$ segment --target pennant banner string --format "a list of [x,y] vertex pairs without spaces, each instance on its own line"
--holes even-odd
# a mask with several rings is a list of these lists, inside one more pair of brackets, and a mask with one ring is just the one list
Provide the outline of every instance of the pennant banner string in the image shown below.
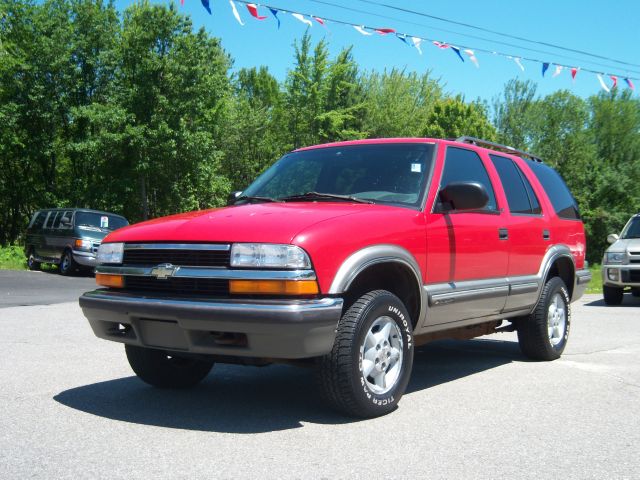
[[[449,44],[430,38],[419,36],[397,31],[391,28],[386,28],[372,27],[348,22],[331,18],[324,17],[322,21],[329,21],[334,23],[353,27],[357,31],[361,34],[368,36],[372,35],[371,30],[385,36],[390,33],[398,33],[406,38],[411,37],[415,45],[417,40],[430,42],[442,49],[451,48]],[[489,53],[513,60],[520,69],[524,71],[524,67],[521,62],[523,60],[542,64],[547,62],[536,58],[516,56],[502,52],[479,48],[468,45],[459,45],[455,47],[460,51],[463,51],[470,57],[466,50],[470,50],[474,52],[474,58],[476,52]],[[273,14],[273,11],[289,13],[295,18],[311,27],[312,23],[307,17],[315,18],[313,15],[305,14],[291,10],[273,7],[265,4],[261,4],[262,6],[270,9]],[[557,76],[564,67],[571,70],[574,81],[579,68],[568,65],[554,62],[556,69],[553,76]],[[633,84],[632,80],[640,80],[640,78],[626,75],[621,75],[614,72],[604,72],[605,75],[625,78],[625,82],[631,89]],[[241,25],[244,25],[238,13],[233,0],[229,0],[235,17]],[[584,68],[580,68],[579,70],[584,71],[598,75],[602,75],[602,71]],[[256,5],[251,2],[244,0],[234,0],[239,3]],[[277,19],[275,12],[274,15]]]

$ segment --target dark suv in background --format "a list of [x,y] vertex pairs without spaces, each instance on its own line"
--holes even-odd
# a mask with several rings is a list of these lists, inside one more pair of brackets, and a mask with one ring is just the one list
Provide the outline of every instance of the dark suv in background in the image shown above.
[[103,238],[112,231],[130,224],[124,217],[108,212],[85,209],[46,209],[35,212],[28,226],[25,247],[25,254],[28,260],[28,266],[30,270],[38,270],[42,262],[59,265],[59,272],[64,275],[68,275],[81,268],[92,269],[96,264],[96,252]]

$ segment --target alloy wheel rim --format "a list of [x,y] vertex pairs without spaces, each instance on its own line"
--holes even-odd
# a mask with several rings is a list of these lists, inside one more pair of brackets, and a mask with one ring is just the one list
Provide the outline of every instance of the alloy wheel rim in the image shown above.
[[376,394],[383,394],[391,390],[397,383],[402,370],[403,356],[403,341],[400,329],[394,320],[387,316],[381,316],[374,321],[366,334],[360,349],[360,365],[363,376],[368,388]]
[[65,271],[69,268],[70,261],[69,259],[69,255],[68,253],[63,256],[62,265],[62,270]]
[[549,305],[547,319],[548,335],[551,345],[555,347],[562,342],[565,332],[567,320],[566,315],[566,305],[560,293],[556,293],[553,297]]

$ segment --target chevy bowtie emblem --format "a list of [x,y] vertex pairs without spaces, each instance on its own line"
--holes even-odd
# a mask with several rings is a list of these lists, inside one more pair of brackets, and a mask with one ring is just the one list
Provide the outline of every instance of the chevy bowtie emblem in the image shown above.
[[161,280],[166,279],[171,277],[178,271],[180,267],[177,267],[169,263],[167,263],[158,265],[151,270],[151,275]]

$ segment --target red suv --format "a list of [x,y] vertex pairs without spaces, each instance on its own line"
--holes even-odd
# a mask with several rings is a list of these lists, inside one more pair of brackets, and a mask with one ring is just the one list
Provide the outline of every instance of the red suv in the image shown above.
[[558,173],[531,154],[465,136],[455,141],[411,138],[352,141],[303,148],[285,155],[226,207],[166,217],[123,228],[107,236],[98,251],[97,283],[105,288],[84,294],[79,302],[97,337],[124,343],[129,364],[142,380],[157,387],[192,387],[204,378],[215,362],[261,365],[274,362],[291,362],[315,368],[323,394],[332,405],[347,414],[369,418],[394,410],[409,382],[415,345],[442,338],[471,338],[500,331],[517,330],[521,350],[529,359],[554,360],[564,351],[570,328],[570,303],[580,297],[591,277],[585,265],[585,234],[575,202]]

